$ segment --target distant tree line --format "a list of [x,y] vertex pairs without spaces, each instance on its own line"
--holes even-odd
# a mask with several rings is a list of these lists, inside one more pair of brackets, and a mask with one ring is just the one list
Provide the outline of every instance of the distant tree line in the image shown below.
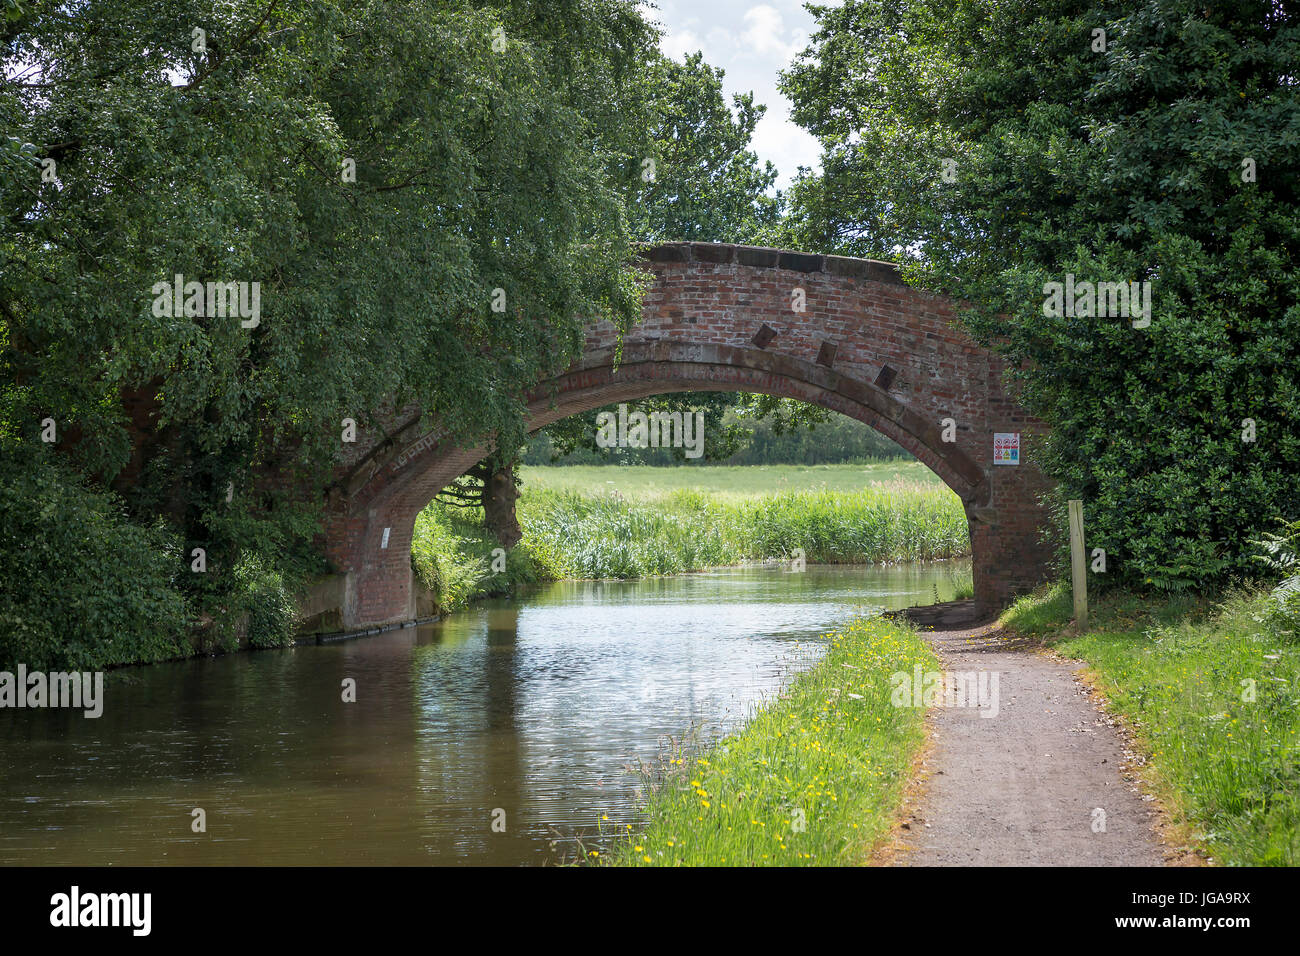
[[[742,404],[723,407],[722,413],[701,403],[694,406],[704,413],[704,455],[696,461],[701,464],[754,465],[859,463],[913,458],[906,450],[860,421],[835,413],[827,413],[814,422],[794,421],[771,414],[755,415],[746,395],[728,397]],[[563,454],[547,429],[531,438],[520,461],[528,465],[640,465],[673,466],[688,462],[680,448],[601,448],[586,442]],[[690,402],[697,393],[685,393],[685,405],[690,410]],[[654,407],[653,399],[648,403],[631,403],[632,407]]]

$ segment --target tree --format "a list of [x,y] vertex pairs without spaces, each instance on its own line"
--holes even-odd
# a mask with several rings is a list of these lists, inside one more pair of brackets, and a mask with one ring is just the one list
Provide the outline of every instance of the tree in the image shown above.
[[[684,392],[652,396],[636,404],[638,410],[648,415],[656,413],[670,415],[701,415],[701,434],[707,436],[699,461],[719,461],[731,457],[744,443],[748,433],[743,427],[725,420],[727,412],[734,408],[736,397],[734,393],[718,392]],[[606,453],[597,443],[600,413],[617,414],[618,405],[608,406],[564,419],[546,428],[545,433],[550,438],[553,461],[565,457],[581,449]],[[660,453],[680,462],[687,459],[686,447],[671,447]]]
[[681,62],[658,55],[646,71],[653,96],[649,109],[649,159],[654,161],[652,180],[643,175],[632,182],[627,202],[631,230],[636,239],[648,242],[679,241],[762,243],[779,221],[782,202],[780,194],[770,195],[778,173],[770,161],[761,162],[749,146],[757,124],[767,107],[754,103],[753,93],[735,94],[729,107],[722,91],[723,70],[708,66],[698,51]]
[[[1106,549],[1108,580],[1163,588],[1208,587],[1251,572],[1249,541],[1276,516],[1295,517],[1299,505],[1300,305],[1298,185],[1300,24],[1291,8],[1265,0],[1228,4],[1151,0],[1135,3],[848,0],[840,9],[816,8],[820,29],[782,81],[797,120],[822,141],[824,172],[804,175],[793,191],[792,235],[847,253],[903,259],[910,279],[974,303],[964,320],[978,338],[1008,356],[1027,405],[1053,428],[1041,463],[1060,484],[1058,499],[1083,498],[1089,513],[1089,546]],[[1152,284],[1151,320],[1054,308],[1050,283],[1066,281]]]
[[[259,552],[298,577],[313,570],[311,538],[320,526],[319,493],[332,474],[344,417],[371,424],[412,403],[472,441],[490,435],[522,437],[522,391],[576,356],[586,322],[603,316],[623,328],[638,315],[638,291],[622,194],[645,151],[644,76],[655,34],[631,0],[505,0],[495,3],[417,0],[356,6],[335,0],[144,4],[121,0],[90,0],[75,5],[11,4],[0,27],[5,69],[0,85],[0,122],[12,137],[0,151],[0,216],[0,433],[38,450],[43,420],[56,421],[59,472],[71,483],[118,490],[136,524],[165,518],[184,545],[207,548],[208,572],[177,575],[184,591],[215,607],[238,585],[232,573],[244,552]],[[250,313],[215,313],[206,283],[240,283]],[[157,289],[179,276],[202,286],[177,312]]]
[[467,473],[439,492],[437,498],[447,504],[463,508],[482,508],[484,513],[484,525],[504,548],[513,548],[522,538],[522,531],[516,514],[515,505],[519,495],[516,471],[517,459],[513,456],[502,456],[500,452],[495,452],[471,467]]

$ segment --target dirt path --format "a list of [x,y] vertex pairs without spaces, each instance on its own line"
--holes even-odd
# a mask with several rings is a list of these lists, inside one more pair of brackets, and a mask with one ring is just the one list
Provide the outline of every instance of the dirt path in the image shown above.
[[999,637],[993,625],[973,626],[973,606],[966,602],[908,613],[930,639],[945,668],[949,672],[997,672],[996,716],[982,717],[980,708],[944,706],[932,711],[934,726],[933,746],[923,764],[921,793],[905,824],[895,864],[952,866],[969,865],[1162,865],[1167,855],[1154,829],[1156,815],[1122,773],[1126,749],[1123,739],[1075,679],[1076,667]]

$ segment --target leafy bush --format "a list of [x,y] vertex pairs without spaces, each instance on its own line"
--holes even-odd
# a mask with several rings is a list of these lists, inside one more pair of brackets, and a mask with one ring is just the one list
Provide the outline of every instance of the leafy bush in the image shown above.
[[[825,146],[821,173],[805,175],[791,188],[790,243],[826,252],[901,260],[909,280],[973,304],[963,320],[978,339],[1006,354],[1024,404],[1052,429],[1030,453],[1060,485],[1060,498],[1087,502],[1089,545],[1107,550],[1109,583],[1163,591],[1213,591],[1255,569],[1248,541],[1275,515],[1297,518],[1300,396],[1300,196],[1294,65],[1300,57],[1300,20],[1294,5],[1248,0],[1227,4],[1166,0],[1093,4],[947,3],[903,0],[819,7],[811,46],[782,77],[796,119]],[[1045,309],[1046,282],[1149,282],[1145,322],[1107,310]],[[1105,29],[1104,50],[1090,35]]]
[[181,545],[161,524],[147,527],[127,522],[116,495],[90,488],[61,469],[51,450],[6,443],[0,450],[0,640],[0,665],[8,669],[20,662],[33,669],[94,670],[117,664],[173,658],[190,652],[185,633],[190,614],[174,580],[184,566]]
[[487,572],[488,564],[474,553],[470,542],[453,531],[440,505],[435,504],[426,509],[417,517],[412,542],[412,567],[417,577],[432,593],[440,613],[463,605],[472,596],[479,581]]
[[235,576],[239,603],[247,616],[247,638],[249,646],[258,648],[286,646],[293,641],[297,616],[295,601],[280,572],[272,569],[267,562],[257,555],[250,555],[242,559],[236,567]]
[[1282,573],[1285,577],[1270,593],[1264,613],[1264,623],[1275,636],[1293,639],[1300,635],[1300,520],[1283,523],[1283,531],[1277,534],[1266,533],[1254,543],[1261,549],[1258,559],[1273,571]]

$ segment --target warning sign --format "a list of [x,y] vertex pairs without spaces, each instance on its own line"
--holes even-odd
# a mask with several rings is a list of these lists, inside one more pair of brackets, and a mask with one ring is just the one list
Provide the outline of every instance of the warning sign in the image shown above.
[[994,433],[994,452],[993,465],[1019,465],[1020,433]]

